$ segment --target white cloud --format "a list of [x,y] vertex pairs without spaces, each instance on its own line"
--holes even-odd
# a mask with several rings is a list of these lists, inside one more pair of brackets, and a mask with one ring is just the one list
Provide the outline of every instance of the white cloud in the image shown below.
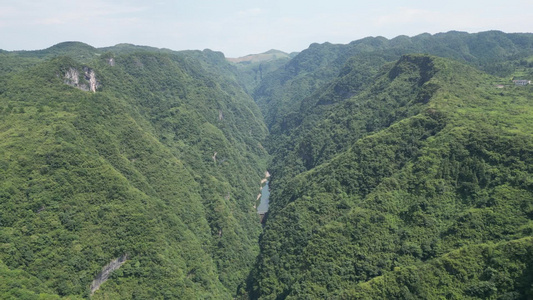
[[254,17],[259,15],[263,13],[263,10],[259,8],[251,8],[253,9],[242,10],[237,12],[237,15],[241,17]]
[[38,19],[33,22],[34,24],[39,25],[57,25],[66,23],[66,20],[59,18],[46,18],[44,19]]
[[519,0],[511,5],[490,0],[452,0],[445,2],[411,0],[402,5],[390,0],[363,3],[346,0],[317,0],[312,6],[302,0],[236,0],[230,1],[208,0],[153,1],[139,0],[0,0],[0,7],[0,46],[4,49],[35,49],[47,47],[64,40],[79,40],[97,47],[108,46],[123,42],[175,49],[198,49],[209,48],[223,51],[229,56],[237,56],[264,51],[273,48],[288,51],[301,51],[313,42],[345,43],[367,36],[381,35],[390,38],[401,34],[414,35],[424,32],[434,33],[451,30],[457,30],[473,32],[494,29],[510,32],[517,31],[530,31],[533,26],[533,2],[529,0]]
[[399,11],[394,13],[380,16],[378,16],[375,20],[373,25],[382,27],[389,26],[394,26],[412,23],[417,22],[417,23],[426,21],[431,20],[435,20],[435,17],[438,17],[438,14],[427,10],[408,8],[399,8]]
[[26,1],[16,2],[10,5],[0,5],[0,15],[4,20],[4,25],[11,25],[15,26],[24,23],[38,25],[58,25],[70,23],[76,27],[76,22],[79,23],[90,21],[95,19],[108,18],[112,18],[106,21],[113,21],[114,18],[120,18],[145,11],[147,7],[122,5],[99,0],[87,1],[75,1],[55,0],[53,1],[42,1],[30,4]]

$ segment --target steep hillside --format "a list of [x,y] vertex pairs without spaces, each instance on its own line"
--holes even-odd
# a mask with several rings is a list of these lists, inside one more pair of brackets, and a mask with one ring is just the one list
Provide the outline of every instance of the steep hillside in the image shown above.
[[292,58],[298,54],[296,53],[288,54],[278,50],[271,50],[260,54],[253,54],[238,58],[227,58],[228,61],[234,63],[239,73],[239,78],[246,90],[251,94],[267,75],[275,71],[280,67],[287,63]]
[[[283,68],[269,76],[256,91],[256,100],[266,114],[265,118],[270,129],[270,133],[266,146],[275,159],[269,168],[274,176],[271,184],[276,185],[277,178],[282,178],[278,181],[286,184],[285,174],[288,178],[316,166],[347,148],[356,138],[390,124],[407,113],[410,105],[399,111],[391,110],[392,106],[405,104],[390,101],[394,98],[411,96],[426,97],[432,93],[433,86],[422,87],[419,83],[408,83],[405,88],[399,87],[393,92],[399,95],[390,95],[390,92],[368,88],[375,83],[375,76],[387,72],[389,61],[398,59],[401,53],[418,52],[430,52],[465,62],[483,70],[499,70],[509,76],[497,83],[502,84],[510,84],[510,77],[527,78],[531,71],[529,60],[531,56],[533,36],[529,34],[506,34],[494,31],[475,34],[455,32],[432,35],[425,34],[410,38],[402,36],[389,40],[382,38],[371,38],[355,41],[348,45],[315,45],[304,51]],[[376,100],[365,108],[369,113],[359,114],[359,99],[364,99],[372,97]],[[273,75],[277,73],[287,73],[288,68],[298,70],[283,80]],[[263,88],[276,92],[266,99]],[[313,90],[308,89],[309,84],[300,84],[310,80],[315,82]],[[355,113],[362,117],[358,120],[349,116]],[[365,122],[365,126],[354,125],[355,122]],[[264,99],[271,101],[265,106]],[[330,122],[331,117],[338,120]],[[338,70],[334,76],[332,70]],[[285,93],[293,98],[286,98]],[[374,113],[381,114],[377,118]],[[350,58],[345,57],[354,53]]]
[[[502,90],[494,85],[501,80],[455,62],[431,56],[409,55],[383,70],[368,90],[351,99],[327,116],[304,140],[309,149],[299,149],[311,157],[308,162],[295,157],[292,166],[286,167],[271,195],[271,204],[267,224],[261,240],[261,251],[250,287],[251,298],[331,298],[349,295],[379,295],[380,291],[366,291],[367,285],[353,286],[383,275],[388,285],[386,295],[399,295],[406,286],[409,292],[418,296],[454,293],[438,283],[438,272],[426,276],[423,289],[415,284],[405,286],[401,280],[412,280],[403,270],[441,268],[437,260],[457,256],[451,253],[465,246],[465,260],[480,266],[453,270],[446,268],[449,280],[462,280],[463,284],[456,288],[466,295],[482,297],[486,292],[495,297],[514,292],[519,299],[530,295],[531,276],[510,273],[508,284],[496,282],[484,291],[490,276],[480,276],[475,270],[481,269],[508,270],[513,268],[517,258],[502,258],[500,265],[485,263],[476,257],[480,243],[497,243],[531,236],[532,216],[533,132],[528,124],[533,123],[531,87],[508,86]],[[531,245],[529,239],[515,244],[515,253],[527,253]],[[311,170],[296,176],[309,162]],[[528,270],[532,266],[526,262],[519,270]],[[386,289],[372,282],[370,287]],[[322,155],[333,159],[320,160]],[[398,278],[395,284],[389,278]]]
[[[451,32],[432,35],[422,34],[414,37],[400,36],[390,40],[380,37],[357,40],[345,45],[336,45],[328,43],[312,45],[276,71],[265,77],[253,94],[262,111],[273,138],[285,135],[309,117],[309,102],[316,103],[318,98],[323,98],[323,93],[333,88],[338,89],[335,101],[340,101],[349,98],[366,87],[384,63],[396,61],[401,55],[415,53],[425,53],[450,58],[467,63],[495,75],[508,76],[513,72],[523,59],[533,55],[533,34],[508,34],[496,31],[490,31],[474,34],[459,32]],[[337,77],[339,82],[329,83]],[[278,145],[277,140],[270,144]],[[299,112],[306,109],[304,115]],[[312,100],[305,99],[312,96]],[[349,78],[349,82],[343,81]]]
[[63,56],[72,58],[81,63],[89,63],[96,59],[102,55],[111,53],[116,54],[129,54],[141,51],[148,51],[154,53],[176,53],[167,49],[160,49],[151,47],[126,44],[119,44],[111,47],[97,48],[81,42],[62,42],[46,49],[31,51],[6,51],[0,50],[0,76],[23,70],[36,65],[44,61]]
[[[258,250],[257,239],[261,229],[254,207],[258,184],[264,171],[265,152],[260,144],[267,133],[260,112],[234,79],[209,66],[209,53],[192,55],[173,53],[137,52],[126,54],[108,52],[87,63],[64,56],[23,68],[0,78],[0,249],[2,297],[47,295],[87,297],[94,291],[94,299],[232,298],[250,270]],[[107,264],[121,256],[126,262],[97,290],[91,290],[92,282]],[[94,84],[96,92],[84,91],[78,88]],[[18,276],[22,280],[14,281],[11,276]]]
[[533,297],[533,291],[531,287],[533,276],[531,271],[533,247],[533,241],[531,237],[493,244],[483,244],[463,247],[423,265],[404,268],[397,268],[392,272],[376,278],[366,283],[360,284],[342,293],[341,298],[362,299],[407,299],[411,298],[426,299],[484,299],[497,297],[501,299],[528,299]]
[[[393,38],[365,38],[346,45],[316,44],[296,55],[272,51],[230,63],[220,51],[177,51],[125,44],[100,49],[78,42],[65,42],[40,51],[0,51],[0,299],[494,299],[528,299],[533,297],[532,255],[533,213],[533,86],[514,86],[512,79],[533,80],[533,35],[490,32],[471,34],[456,32]],[[258,189],[265,170],[270,170],[270,206],[262,227],[256,210]]]
[[335,97],[343,93],[341,89],[337,88],[344,80],[347,89],[358,85],[359,80],[352,75],[358,71],[348,73],[333,84],[334,87],[325,91],[318,100],[316,106],[309,105],[312,109],[302,111],[301,115],[307,114],[304,122],[291,131],[289,135],[274,136],[269,139],[274,142],[270,149],[275,159],[270,167],[274,177],[274,183],[280,177],[282,182],[286,182],[285,178],[290,178],[302,172],[313,168],[330,159],[335,155],[349,148],[354,141],[368,134],[384,128],[403,118],[418,113],[439,86],[428,81],[435,72],[437,67],[432,59],[426,56],[411,56],[403,56],[395,65],[389,65],[381,70],[379,76],[364,80],[373,82],[370,87],[347,100],[338,102]]

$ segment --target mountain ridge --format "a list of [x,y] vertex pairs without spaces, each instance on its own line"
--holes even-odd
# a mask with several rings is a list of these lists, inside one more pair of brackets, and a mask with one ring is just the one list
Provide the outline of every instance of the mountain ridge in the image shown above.
[[[334,298],[342,295],[365,299],[364,283],[382,275],[388,278],[396,268],[416,268],[461,246],[526,238],[532,223],[527,202],[531,195],[529,180],[499,175],[518,172],[527,177],[533,170],[528,167],[530,147],[533,137],[526,124],[533,121],[528,113],[530,89],[511,86],[503,93],[495,86],[499,79],[461,63],[428,55],[404,55],[394,64],[386,66],[361,93],[343,102],[314,127],[302,140],[303,145],[293,151],[274,154],[274,166],[272,173],[272,189],[269,216],[261,243],[261,252],[249,289],[252,298]],[[433,286],[426,288],[410,286],[408,292],[388,294],[422,297],[437,292],[447,293]],[[514,290],[494,282],[490,295],[501,295]],[[324,149],[332,149],[325,160],[305,166],[305,160],[325,153]],[[456,294],[484,296],[484,292],[470,291],[467,284]],[[478,278],[470,282],[472,286],[489,284]],[[487,118],[489,110],[500,117],[496,119]],[[403,289],[391,284],[381,290]],[[515,159],[520,162],[508,166],[504,161]],[[519,296],[529,293],[524,284]],[[504,145],[514,145],[506,151]],[[513,116],[512,111],[523,111]],[[355,282],[360,290],[352,287]],[[428,276],[428,282],[436,279]],[[379,289],[373,295],[380,295]]]
[[234,58],[225,58],[229,61],[235,63],[254,63],[265,62],[282,58],[289,58],[293,56],[295,54],[289,54],[279,50],[273,49],[270,50],[259,54],[250,54],[242,57]]
[[[533,218],[533,152],[531,85],[517,86],[509,79],[533,77],[533,34],[509,34],[493,31],[476,34],[457,32],[388,38],[370,37],[346,44],[316,43],[299,53],[265,61],[230,63],[221,51],[203,50],[178,51],[126,44],[100,48],[77,42],[66,42],[35,52],[0,52],[0,297],[28,299],[195,299],[408,298],[523,299],[533,296],[531,275]],[[270,173],[270,207],[264,224],[260,224],[257,212],[257,189],[267,169]],[[91,284],[100,277],[107,279],[91,297]],[[92,92],[82,88],[95,81]]]
[[[217,68],[211,67],[207,53],[196,53],[196,58],[187,53],[179,54],[137,52],[133,54],[106,55],[87,63],[63,56],[44,61],[15,73],[3,76],[0,90],[2,171],[0,231],[3,248],[0,260],[11,270],[23,270],[29,278],[40,278],[43,289],[32,290],[64,297],[90,297],[90,283],[108,262],[127,254],[128,259],[91,298],[97,299],[109,297],[116,299],[169,297],[174,298],[194,298],[200,295],[228,298],[235,294],[246,276],[258,250],[256,240],[260,230],[259,218],[254,209],[256,190],[264,172],[264,151],[259,144],[267,132],[252,99],[242,91],[231,76],[221,76]],[[64,73],[72,69],[80,70],[91,67],[100,85],[93,94],[64,84]],[[211,157],[216,150],[220,161],[214,162]]]

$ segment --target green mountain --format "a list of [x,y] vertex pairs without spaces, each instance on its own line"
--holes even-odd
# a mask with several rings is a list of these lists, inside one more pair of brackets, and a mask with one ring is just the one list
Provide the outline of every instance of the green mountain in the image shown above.
[[273,49],[264,53],[258,54],[253,54],[238,58],[225,58],[234,64],[238,71],[240,81],[247,92],[252,93],[255,89],[269,73],[272,73],[292,59],[297,53],[288,54],[278,50]]
[[48,59],[59,56],[69,56],[77,60],[85,62],[89,61],[98,56],[99,50],[87,44],[80,42],[76,42],[72,41],[70,42],[66,42],[60,43],[46,49],[34,51],[15,51],[11,54],[15,54],[21,57],[30,57],[44,59]]
[[[353,42],[347,45],[315,44],[303,51],[286,65],[267,77],[256,90],[254,96],[265,116],[265,120],[270,129],[270,134],[266,143],[269,152],[273,154],[273,163],[268,167],[274,175],[274,187],[276,177],[290,178],[299,173],[317,166],[348,148],[354,141],[363,135],[389,125],[400,117],[407,112],[391,110],[390,105],[399,105],[389,100],[377,102],[367,110],[384,114],[388,114],[387,119],[370,117],[368,113],[359,120],[350,116],[359,111],[358,104],[350,100],[355,97],[367,98],[372,97],[389,99],[392,93],[401,93],[401,98],[415,97],[417,92],[410,88],[384,91],[377,97],[375,91],[369,88],[375,81],[377,76],[404,53],[424,52],[451,58],[457,61],[471,65],[483,71],[500,70],[496,74],[504,84],[509,84],[512,77],[527,78],[531,71],[528,60],[533,54],[533,34],[510,34],[494,31],[474,34],[452,32],[434,35],[424,34],[411,38],[402,36],[389,40],[382,38],[367,38]],[[329,118],[344,119],[330,122]],[[285,183],[289,180],[282,178],[279,182]],[[429,87],[425,92],[431,94]]]
[[165,49],[161,49],[145,46],[140,46],[129,44],[120,44],[110,47],[96,48],[81,42],[71,42],[60,43],[46,49],[33,51],[4,51],[0,50],[0,76],[22,70],[36,65],[45,60],[49,60],[57,57],[66,56],[72,58],[81,63],[88,64],[102,55],[107,54],[129,54],[144,51],[163,53],[173,53],[173,51]]
[[236,63],[249,64],[264,62],[280,59],[287,59],[292,58],[290,57],[294,55],[291,55],[279,50],[272,49],[268,51],[263,53],[257,54],[252,54],[237,58],[227,58],[228,61]]
[[503,299],[529,299],[533,293],[531,287],[532,277],[531,267],[533,263],[531,259],[533,241],[530,237],[520,239],[493,244],[482,244],[461,248],[423,265],[404,268],[397,268],[392,272],[381,276],[343,292],[341,298],[364,299],[408,299],[412,298],[435,299],[449,298],[454,299],[488,299],[492,298]]
[[533,55],[533,38],[531,34],[508,34],[497,31],[492,31],[473,34],[452,31],[433,35],[423,34],[413,37],[400,36],[389,40],[382,37],[370,37],[355,41],[345,45],[328,43],[312,45],[300,53],[286,64],[265,78],[254,92],[254,98],[260,107],[273,137],[277,137],[296,127],[308,114],[298,115],[299,111],[308,108],[305,102],[308,97],[316,98],[324,90],[326,85],[337,77],[349,76],[351,86],[347,87],[342,82],[333,88],[339,89],[337,100],[349,98],[366,86],[384,64],[396,61],[402,54],[423,53],[450,58],[470,64],[494,75],[509,76],[514,72],[524,58]]
[[[0,199],[0,267],[7,282],[0,285],[2,296],[37,298],[42,294],[75,297],[89,297],[94,280],[106,265],[116,259],[126,261],[94,294],[93,299],[231,298],[245,279],[258,253],[257,239],[261,229],[254,207],[260,180],[265,169],[265,151],[260,144],[267,132],[260,113],[253,101],[232,78],[209,66],[214,60],[210,52],[173,53],[138,52],[118,55],[108,52],[87,64],[66,56],[50,59],[2,77],[0,87]],[[218,63],[227,64],[222,57]]]
[[[515,254],[493,254],[501,263],[489,263],[477,258],[481,246],[492,249],[507,247],[503,242],[522,239],[531,235],[532,221],[531,201],[533,132],[529,125],[533,122],[531,88],[510,86],[502,90],[495,86],[501,80],[454,61],[426,55],[408,55],[383,69],[366,90],[344,102],[323,119],[306,137],[307,148],[300,148],[304,162],[293,156],[284,161],[297,160],[291,165],[279,170],[288,172],[272,178],[277,184],[271,195],[271,204],[266,227],[261,240],[261,252],[250,289],[252,298],[322,298],[351,297],[371,299],[382,294],[389,298],[465,297],[503,296],[512,293],[519,298],[531,297],[532,276],[523,274],[532,266],[526,263],[514,271],[518,253],[530,253],[531,239],[522,240],[508,247],[517,247]],[[402,282],[415,279],[407,277],[421,269],[434,271],[407,286]],[[505,274],[501,279],[478,275],[474,270],[489,271]],[[454,269],[439,265],[451,258],[467,260],[469,267],[453,259]],[[321,163],[306,162],[318,155],[334,157]],[[298,165],[310,164],[310,170],[298,175]],[[448,285],[439,284],[440,272],[444,272]],[[462,285],[447,288],[456,281]],[[457,258],[458,253],[464,253],[465,257]],[[370,282],[359,287],[354,284]]]
[[[492,31],[473,34],[458,32],[393,38],[367,38],[344,45],[314,44],[299,53],[288,54],[274,50],[232,61],[217,51],[176,51],[126,44],[98,49],[80,42],[67,42],[39,51],[0,51],[0,299],[501,299],[529,299],[533,297],[533,101],[531,85],[518,86],[511,81],[533,79],[533,35]],[[270,170],[270,208],[261,225],[256,209],[257,196],[265,170]]]

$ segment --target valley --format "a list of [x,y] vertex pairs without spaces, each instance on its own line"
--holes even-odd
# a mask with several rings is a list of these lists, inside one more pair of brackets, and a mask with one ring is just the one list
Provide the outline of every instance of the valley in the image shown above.
[[216,51],[177,51],[124,44],[99,49],[79,42],[65,42],[40,51],[0,51],[0,299],[530,299],[533,295],[533,92],[528,80],[533,80],[533,35],[492,31],[473,34],[452,31],[433,35],[401,36],[391,39],[371,37],[344,44],[313,44],[300,52],[288,54],[277,50],[233,60]]

